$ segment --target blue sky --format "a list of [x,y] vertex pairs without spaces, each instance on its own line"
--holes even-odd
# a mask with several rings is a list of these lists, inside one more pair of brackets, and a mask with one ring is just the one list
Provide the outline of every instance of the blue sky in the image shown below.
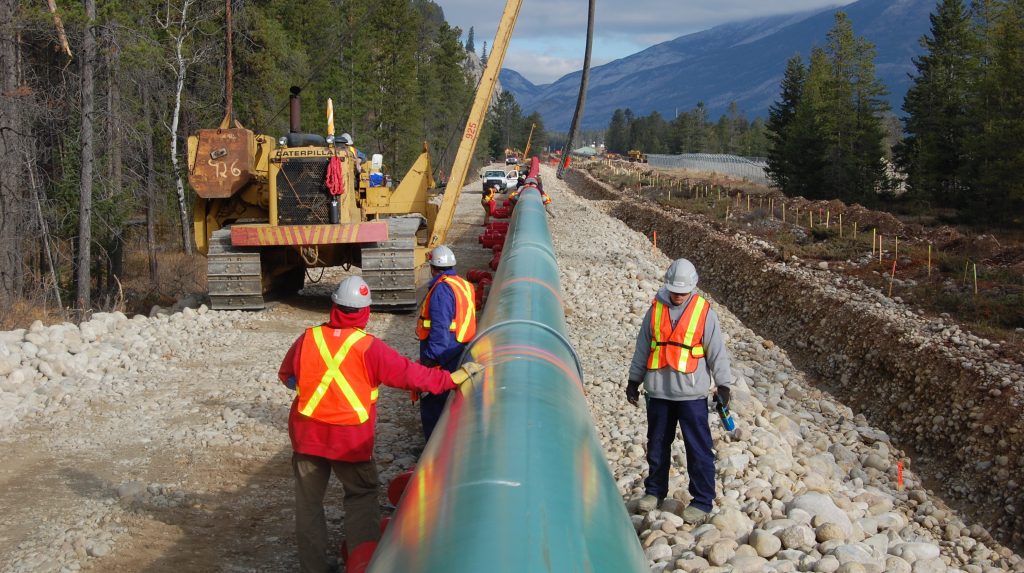
[[[599,65],[637,52],[652,45],[723,23],[847,4],[842,0],[630,0],[612,3],[606,0],[596,2],[595,38],[592,56],[592,65]],[[588,0],[524,0],[504,66],[518,71],[533,83],[545,84],[582,67],[587,17]],[[505,4],[504,0],[433,0],[443,8],[448,22],[463,29],[464,33],[473,25],[477,54],[481,52],[484,40],[490,45]]]

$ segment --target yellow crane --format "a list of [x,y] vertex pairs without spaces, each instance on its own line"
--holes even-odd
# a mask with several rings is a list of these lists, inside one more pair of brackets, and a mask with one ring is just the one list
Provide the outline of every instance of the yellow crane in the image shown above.
[[499,24],[489,56],[481,77],[479,87],[451,170],[451,174],[444,192],[444,197],[427,248],[431,249],[444,243],[475,150],[486,114],[492,100],[494,89],[522,2],[522,0],[508,0]]

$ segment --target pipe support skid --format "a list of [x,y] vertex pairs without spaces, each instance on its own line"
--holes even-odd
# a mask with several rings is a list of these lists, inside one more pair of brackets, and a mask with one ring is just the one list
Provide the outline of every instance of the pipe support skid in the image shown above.
[[517,204],[504,247],[501,263],[475,340],[467,350],[468,357],[487,366],[483,377],[456,390],[419,462],[370,566],[369,572],[521,573],[548,572],[645,572],[650,570],[606,461],[585,400],[580,364],[565,334],[565,322],[557,265],[541,198],[538,190],[526,187]]

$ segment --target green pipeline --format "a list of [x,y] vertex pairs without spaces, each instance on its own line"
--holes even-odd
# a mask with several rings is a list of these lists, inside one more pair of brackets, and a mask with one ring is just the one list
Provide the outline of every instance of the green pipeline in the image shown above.
[[454,392],[369,566],[370,573],[533,573],[648,572],[648,565],[603,453],[585,399],[581,365],[567,337],[557,263],[539,191],[526,187],[516,206],[495,280],[468,355],[487,367],[483,378]]

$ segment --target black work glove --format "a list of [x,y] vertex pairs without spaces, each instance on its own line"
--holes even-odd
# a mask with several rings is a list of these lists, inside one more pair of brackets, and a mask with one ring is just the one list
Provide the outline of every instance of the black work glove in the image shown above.
[[728,406],[730,402],[730,389],[725,386],[719,386],[716,390],[716,400],[720,402],[724,406]]
[[627,382],[626,395],[627,401],[634,406],[638,406],[638,402],[640,395],[639,388],[642,382],[632,380]]

